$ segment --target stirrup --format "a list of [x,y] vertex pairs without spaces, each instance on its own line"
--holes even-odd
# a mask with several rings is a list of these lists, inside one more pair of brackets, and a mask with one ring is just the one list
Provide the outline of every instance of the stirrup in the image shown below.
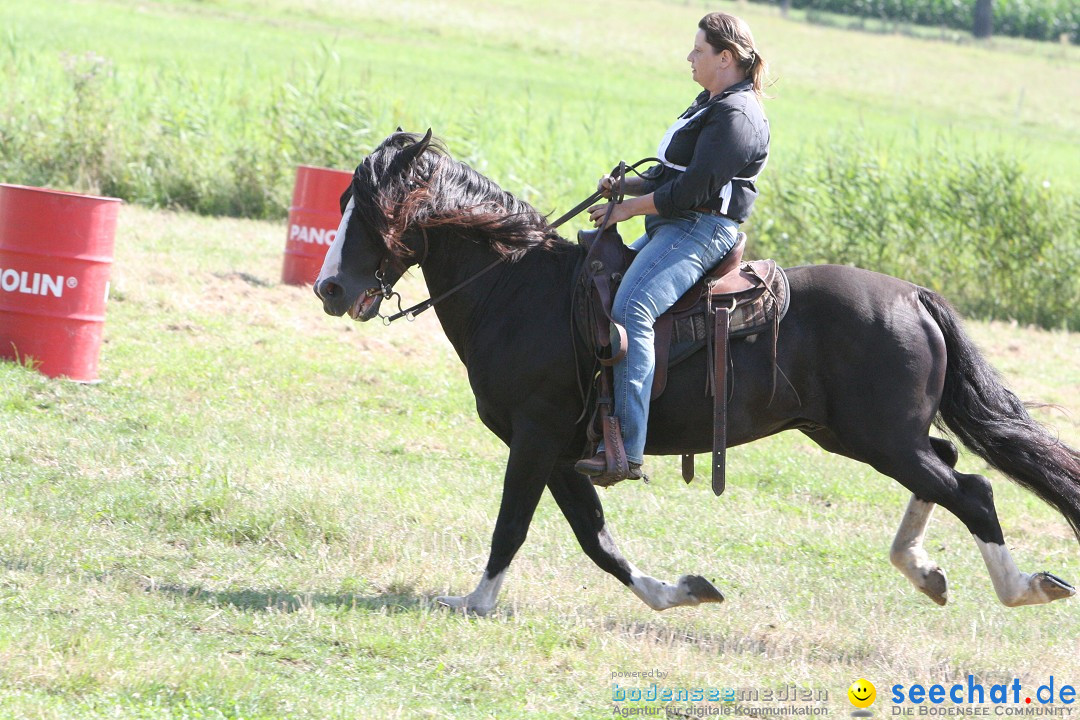
[[[632,463],[628,463],[626,473],[608,472],[606,468],[600,474],[590,475],[590,479],[593,485],[606,488],[614,485],[627,479],[642,480],[647,483],[648,479],[647,475],[644,473],[640,464]],[[580,462],[584,463],[590,460],[603,459],[603,453],[594,458]]]
[[609,487],[618,483],[626,479],[642,480],[647,483],[648,479],[647,475],[642,471],[642,466],[631,462],[628,466],[627,474],[623,475],[619,474],[604,474],[590,478],[593,484],[600,487]]

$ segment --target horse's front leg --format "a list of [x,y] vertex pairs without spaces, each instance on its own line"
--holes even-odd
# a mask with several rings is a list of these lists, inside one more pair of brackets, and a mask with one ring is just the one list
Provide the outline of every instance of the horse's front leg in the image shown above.
[[684,575],[675,584],[659,580],[641,572],[621,554],[606,525],[602,506],[594,486],[585,476],[576,472],[569,463],[555,468],[548,483],[553,496],[570,524],[583,550],[600,568],[614,576],[654,610],[664,610],[672,607],[694,605],[709,602],[722,602],[724,598],[718,589],[702,576]]
[[553,440],[538,432],[515,431],[511,445],[498,517],[496,521],[488,563],[481,579],[473,592],[465,596],[440,596],[435,599],[439,604],[479,615],[486,615],[494,609],[507,567],[524,541],[533,515],[555,461]]

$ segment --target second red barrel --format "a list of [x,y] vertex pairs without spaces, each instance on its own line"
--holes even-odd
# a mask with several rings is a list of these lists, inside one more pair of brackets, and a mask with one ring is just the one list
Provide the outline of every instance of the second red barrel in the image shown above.
[[345,171],[302,165],[297,167],[293,198],[289,213],[287,239],[282,274],[282,283],[296,285],[313,284],[317,278],[326,252],[333,242],[341,219],[340,198],[351,182],[352,174]]

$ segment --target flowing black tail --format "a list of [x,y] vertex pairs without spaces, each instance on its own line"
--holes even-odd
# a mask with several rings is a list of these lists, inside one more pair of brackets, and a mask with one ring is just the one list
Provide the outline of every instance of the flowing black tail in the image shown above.
[[925,288],[919,288],[919,299],[943,332],[948,356],[944,389],[939,410],[941,422],[969,448],[1007,476],[1062,512],[1080,541],[1080,454],[1061,442],[1029,415],[1023,403],[1007,389],[964,331],[958,315],[943,297]]

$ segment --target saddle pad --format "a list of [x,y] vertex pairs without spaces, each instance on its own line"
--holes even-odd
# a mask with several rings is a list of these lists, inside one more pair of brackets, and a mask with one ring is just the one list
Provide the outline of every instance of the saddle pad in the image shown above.
[[[729,337],[733,340],[758,334],[765,331],[783,319],[789,307],[790,293],[789,281],[783,269],[776,265],[775,270],[767,280],[771,292],[764,292],[751,300],[738,303],[731,315]],[[671,335],[668,367],[674,366],[704,346],[708,337],[708,323],[705,306],[701,303],[691,311],[674,318]]]
[[[775,268],[765,277],[771,292],[762,292],[754,299],[738,303],[731,317],[729,338],[733,340],[761,333],[771,327],[779,307],[779,318],[775,322],[782,320],[787,311],[790,299],[789,282],[783,269],[770,263]],[[671,329],[665,368],[657,367],[657,376],[666,376],[666,368],[676,365],[704,346],[709,336],[704,300],[699,298],[698,303],[685,305],[686,309],[671,315]],[[594,326],[593,309],[589,296],[589,284],[583,258],[579,265],[572,304],[572,322],[581,341],[589,348],[594,348],[594,339],[591,330]],[[658,381],[659,385],[653,389],[659,394],[666,382]],[[665,353],[657,351],[657,361],[661,361]],[[663,342],[659,332],[656,341]]]

